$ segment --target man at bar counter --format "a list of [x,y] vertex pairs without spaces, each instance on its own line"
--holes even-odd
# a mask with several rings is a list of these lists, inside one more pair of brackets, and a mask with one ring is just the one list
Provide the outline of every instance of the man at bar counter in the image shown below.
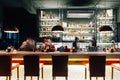
[[73,48],[72,52],[77,52],[79,49],[78,43],[79,39],[78,37],[75,37],[75,40],[72,44],[72,50]]
[[92,47],[96,47],[97,43],[96,45],[96,41],[95,37],[93,37],[91,43],[92,41]]
[[18,50],[21,51],[34,51],[35,49],[35,41],[31,38],[27,38],[26,41],[23,42],[21,46],[20,46]]
[[51,40],[46,38],[46,39],[43,40],[43,44],[40,45],[38,49],[38,51],[45,52],[54,52],[55,50],[55,48],[54,43],[53,45]]
[[98,51],[97,47],[97,43],[95,37],[92,37],[91,44],[91,46],[89,46],[89,51]]

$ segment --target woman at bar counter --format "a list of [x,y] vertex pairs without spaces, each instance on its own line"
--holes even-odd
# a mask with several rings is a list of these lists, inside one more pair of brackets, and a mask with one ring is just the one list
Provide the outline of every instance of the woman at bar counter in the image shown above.
[[27,38],[26,41],[24,41],[20,47],[17,49],[20,51],[35,51],[35,40],[34,40],[31,38]]
[[55,48],[54,43],[53,45],[50,39],[44,39],[43,42],[44,43],[40,45],[38,49],[38,51],[45,52],[54,52],[55,50]]

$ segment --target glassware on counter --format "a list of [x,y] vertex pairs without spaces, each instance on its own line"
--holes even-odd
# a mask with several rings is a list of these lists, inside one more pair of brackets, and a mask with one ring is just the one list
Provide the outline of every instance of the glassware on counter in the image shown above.
[[12,46],[8,46],[6,50],[8,52],[13,52],[14,51],[14,47]]

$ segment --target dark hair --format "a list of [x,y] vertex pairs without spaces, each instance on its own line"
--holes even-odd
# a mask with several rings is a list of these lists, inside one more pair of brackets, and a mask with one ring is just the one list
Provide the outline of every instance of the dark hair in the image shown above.
[[92,39],[96,40],[94,36]]
[[75,37],[75,41],[79,39],[78,37]]

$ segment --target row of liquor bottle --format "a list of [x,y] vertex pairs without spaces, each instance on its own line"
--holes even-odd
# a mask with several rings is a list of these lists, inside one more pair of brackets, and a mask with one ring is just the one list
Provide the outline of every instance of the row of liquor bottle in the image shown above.
[[41,13],[41,18],[44,19],[58,19],[59,17],[59,13],[56,13],[56,14],[51,11],[47,12],[47,11],[42,10],[40,11]]
[[[61,37],[63,41],[74,41],[74,40],[76,36],[75,35],[71,35],[71,36],[70,35],[64,35]],[[58,37],[56,37],[53,35],[52,34],[44,33],[43,35],[42,33],[39,34],[39,37],[42,38],[42,37],[49,37],[49,38],[58,38]],[[78,36],[78,37],[80,41],[83,41],[83,40],[91,40],[92,39],[92,36]],[[60,37],[60,36],[59,36]]]
[[63,27],[75,28],[73,27],[77,28],[86,27],[91,27],[92,25],[88,23],[86,24],[76,23],[72,22],[66,23],[68,22],[62,22]]
[[97,16],[98,17],[104,17],[108,18],[113,17],[113,9],[106,9],[108,10],[104,10],[100,12]]
[[113,24],[113,20],[111,19],[100,19],[102,20],[98,20],[98,24]]
[[[88,24],[84,24],[72,23],[65,23],[63,24],[62,22],[62,26],[65,27],[72,28],[70,27],[75,28],[73,27],[77,28],[86,27],[90,27],[92,25]],[[46,20],[41,20],[41,22],[40,22],[42,26],[44,26],[48,25],[49,26],[56,25],[60,24],[60,21],[58,20],[48,20],[44,21]]]
[[101,11],[97,16],[97,24],[100,25],[112,25],[113,23],[113,10],[112,9],[108,9],[108,10]]
[[39,22],[41,23],[41,26],[49,26],[58,25],[59,23],[59,21],[57,20],[51,20],[49,21],[45,20],[47,21],[43,21]]

